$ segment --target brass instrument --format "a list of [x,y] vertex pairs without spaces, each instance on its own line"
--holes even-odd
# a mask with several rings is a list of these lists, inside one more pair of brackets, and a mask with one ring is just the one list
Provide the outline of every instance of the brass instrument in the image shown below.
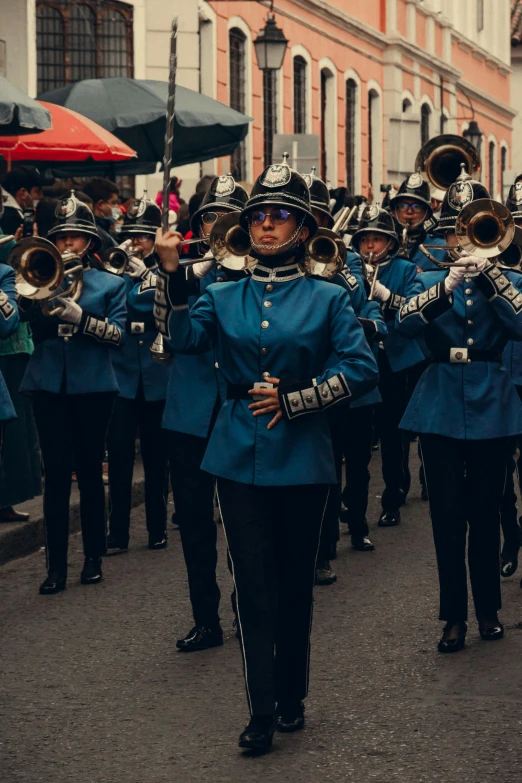
[[429,140],[420,150],[415,161],[415,170],[420,171],[429,182],[435,187],[445,191],[456,181],[461,171],[461,164],[465,164],[466,170],[471,176],[479,171],[481,167],[480,157],[474,145],[462,136],[447,134],[443,134]]
[[509,209],[499,202],[487,198],[475,200],[463,208],[456,219],[455,232],[459,246],[454,247],[447,245],[419,245],[419,249],[439,268],[446,268],[454,266],[463,267],[468,265],[464,262],[460,263],[456,260],[452,262],[445,262],[439,261],[427,250],[428,248],[447,249],[454,259],[458,259],[464,254],[471,254],[484,259],[494,259],[505,253],[520,234],[516,229],[514,219]]
[[8,235],[0,237],[0,246],[11,242],[15,240],[15,236],[13,235]]
[[409,259],[408,236],[408,226],[404,226],[402,230],[400,243],[396,255],[402,258]]
[[340,235],[350,222],[358,207],[351,208],[347,206],[340,211],[339,216],[331,229],[320,227],[311,239],[306,242],[306,250],[305,257],[302,263],[303,271],[310,276],[319,276],[327,279],[331,279],[342,270],[346,263],[348,249]]
[[[205,242],[209,245],[212,255],[219,264],[228,269],[238,271],[251,268],[258,262],[249,255],[251,249],[251,241],[249,235],[241,226],[239,222],[239,212],[230,212],[220,217],[214,224],[208,237],[191,239],[182,244],[187,245],[196,244]],[[189,266],[201,262],[201,258],[193,259],[180,259],[180,266]]]
[[101,259],[105,270],[113,274],[120,276],[124,274],[127,271],[129,262],[129,253],[124,249],[120,247],[114,247],[112,248],[107,248],[103,254]]
[[[36,300],[41,302],[44,315],[52,316],[60,313],[60,307],[49,310],[49,303],[59,297],[68,297],[75,302],[80,298],[83,286],[83,265],[79,256],[66,250],[62,256],[53,243],[43,238],[30,237],[21,240],[10,252],[7,258],[7,263],[15,270],[15,284],[17,293],[22,297]],[[65,280],[67,287],[61,288]]]

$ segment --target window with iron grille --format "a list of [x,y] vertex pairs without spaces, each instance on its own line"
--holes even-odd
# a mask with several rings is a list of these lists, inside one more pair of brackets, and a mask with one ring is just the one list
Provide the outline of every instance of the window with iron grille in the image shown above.
[[495,191],[496,179],[495,175],[496,163],[496,146],[494,141],[489,141],[488,181],[488,187],[491,197],[494,198],[495,196]]
[[[230,76],[229,83],[231,108],[244,113],[246,109],[246,37],[242,31],[233,27],[229,32],[229,64]],[[242,141],[231,156],[231,174],[237,180],[246,181],[246,148],[245,141]]]
[[352,79],[348,79],[346,83],[346,119],[345,123],[346,131],[346,185],[349,193],[353,195],[355,192],[355,170],[356,162],[355,158],[356,154],[356,119],[358,88],[357,83]]
[[430,138],[430,122],[431,110],[428,104],[423,104],[421,107],[421,145],[424,145]]
[[274,70],[265,70],[263,73],[263,102],[264,124],[264,163],[265,167],[271,165],[272,161],[273,142],[273,138],[277,130],[277,72]]
[[133,77],[133,7],[116,0],[37,0],[36,6],[37,40],[37,73],[39,94],[82,79],[121,76]]
[[375,103],[378,99],[378,93],[374,90],[370,90],[368,97],[368,180],[369,186],[372,186],[373,181],[374,157],[374,131],[373,124],[375,108]]
[[320,105],[321,109],[320,126],[320,163],[321,177],[324,182],[326,182],[327,176],[327,162],[326,139],[326,111],[327,97],[326,93],[327,87],[327,72],[323,69],[320,75]]
[[507,153],[508,151],[506,147],[502,147],[501,152],[501,170],[500,174],[501,178],[501,184],[500,191],[502,201],[504,198],[505,174],[507,167]]
[[305,59],[299,55],[293,58],[293,74],[294,96],[294,134],[301,134],[306,132],[306,114],[307,106],[306,95],[307,63]]

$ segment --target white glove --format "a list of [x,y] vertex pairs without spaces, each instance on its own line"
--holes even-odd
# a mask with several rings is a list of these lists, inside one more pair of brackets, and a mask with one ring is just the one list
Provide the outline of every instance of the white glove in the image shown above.
[[201,262],[197,263],[192,266],[194,275],[195,277],[200,279],[205,277],[216,262],[212,255],[209,259],[204,258]]
[[77,303],[66,297],[57,297],[57,301],[64,306],[58,316],[61,320],[71,324],[80,324],[83,312],[82,308]]
[[147,275],[150,270],[149,269],[144,262],[144,261],[132,255],[129,259],[127,268],[126,272],[131,278],[138,279],[144,279]]
[[127,254],[130,254],[130,249],[133,243],[133,239],[128,239],[118,245],[118,249],[124,250]]
[[446,294],[449,294],[455,290],[469,273],[468,270],[463,267],[450,267],[449,273],[444,282],[444,286]]
[[466,273],[466,277],[473,277],[478,275],[485,267],[489,262],[489,260],[473,255],[464,255],[459,258],[459,263],[466,263],[469,267]]
[[373,295],[375,299],[378,299],[384,303],[388,301],[391,295],[391,291],[388,288],[378,281],[375,282],[374,289],[374,293]]

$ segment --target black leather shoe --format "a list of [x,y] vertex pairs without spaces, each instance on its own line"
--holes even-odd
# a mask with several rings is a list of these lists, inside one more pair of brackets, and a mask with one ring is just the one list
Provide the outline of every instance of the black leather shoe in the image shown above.
[[486,641],[494,641],[502,639],[504,636],[504,627],[497,618],[493,623],[485,622],[479,619],[479,632],[482,639]]
[[265,752],[271,747],[275,728],[274,723],[274,719],[272,715],[258,715],[252,717],[249,723],[239,737],[239,747],[245,749],[253,750],[259,752]]
[[214,647],[223,645],[223,634],[220,626],[212,628],[204,626],[195,626],[186,637],[177,641],[176,646],[181,652],[191,652],[198,651]]
[[501,577],[507,578],[513,575],[516,571],[518,567],[518,558],[519,548],[508,547],[504,545],[501,554]]
[[397,510],[387,511],[383,511],[378,521],[378,526],[383,527],[390,527],[397,526],[401,520],[400,512],[397,508]]
[[55,571],[50,571],[47,577],[40,586],[39,591],[40,595],[48,595],[55,594],[66,589],[66,576]]
[[321,561],[317,561],[316,567],[315,584],[323,586],[330,585],[336,582],[337,578],[336,575],[331,568],[329,560],[323,560]]
[[[444,626],[443,635],[438,644],[438,651],[441,653],[452,653],[460,651],[465,645],[465,639],[467,631],[467,624],[463,621],[455,623],[449,622]],[[447,634],[455,625],[459,625],[458,635],[454,638],[446,638]]]
[[161,534],[149,534],[148,545],[148,550],[161,550],[167,548],[167,535],[165,531]]
[[109,534],[107,537],[107,550],[106,555],[109,556],[120,554],[128,552],[128,543],[119,540],[113,535]]
[[278,704],[275,717],[276,727],[279,732],[288,733],[295,732],[303,729],[305,723],[304,706],[303,702],[297,702],[292,704]]
[[80,578],[82,585],[98,584],[102,579],[102,569],[101,567],[102,563],[101,558],[96,558],[86,557],[84,561],[84,566]]
[[373,543],[371,541],[367,536],[363,537],[359,536],[352,536],[351,543],[353,549],[364,552],[369,551],[374,551],[375,548]]

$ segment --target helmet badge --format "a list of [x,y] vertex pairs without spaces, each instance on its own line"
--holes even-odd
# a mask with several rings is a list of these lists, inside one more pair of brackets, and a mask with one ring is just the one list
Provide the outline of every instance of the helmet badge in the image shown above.
[[473,188],[469,181],[457,181],[452,184],[448,192],[448,204],[457,211],[459,211],[468,204],[473,201]]
[[515,183],[515,187],[514,198],[516,205],[518,206],[522,204],[522,181],[520,181]]
[[380,211],[378,205],[370,205],[367,206],[363,215],[363,219],[367,221],[371,221],[375,220],[378,216]]
[[223,175],[218,178],[214,191],[215,195],[221,197],[225,197],[231,195],[234,191],[235,187],[235,183],[234,178],[230,175]]
[[407,188],[411,189],[415,189],[421,187],[423,183],[423,179],[421,175],[417,172],[409,176],[407,183]]
[[267,187],[274,188],[283,186],[289,183],[291,178],[291,171],[287,164],[272,164],[267,170],[261,184]]
[[76,208],[76,203],[74,197],[69,197],[61,203],[57,211],[57,217],[64,219],[68,218],[75,214]]

